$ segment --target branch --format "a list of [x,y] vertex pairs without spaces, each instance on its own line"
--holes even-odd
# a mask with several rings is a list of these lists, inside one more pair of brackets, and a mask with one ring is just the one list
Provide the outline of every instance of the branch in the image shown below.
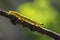
[[25,26],[31,30],[31,31],[35,31],[45,35],[47,35],[56,40],[60,40],[60,34],[58,34],[54,32],[47,29],[43,28],[40,27],[29,23],[25,21],[19,20],[18,17],[17,17],[13,15],[8,14],[8,12],[2,11],[0,9],[0,15],[1,15],[10,19],[11,19],[11,21],[14,25],[18,24],[22,24],[25,28]]

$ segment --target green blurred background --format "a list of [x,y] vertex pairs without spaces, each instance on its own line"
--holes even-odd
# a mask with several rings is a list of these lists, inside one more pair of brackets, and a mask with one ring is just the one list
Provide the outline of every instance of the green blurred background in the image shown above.
[[[46,24],[43,26],[41,26],[47,29],[54,31],[55,32],[59,33],[60,34],[60,0],[2,0],[0,1],[0,8],[9,11],[9,10],[17,11],[18,12],[30,19],[31,19],[37,22],[36,22],[43,23],[43,24]],[[32,31],[30,31],[29,29],[26,28],[22,28],[22,25],[16,25],[16,27],[14,27],[15,26],[8,22],[9,24],[7,24],[7,21],[9,20],[5,19],[3,17],[0,17],[0,20],[3,22],[2,25],[0,24],[2,26],[2,25],[5,25],[5,26],[3,26],[3,28],[1,27],[1,30],[3,30],[3,32],[1,31],[2,33],[5,33],[7,35],[8,34],[9,36],[6,37],[6,39],[8,39],[8,40],[10,39],[12,40],[15,39],[15,40],[55,40],[51,38],[49,36],[38,33],[37,32],[32,32]],[[4,24],[4,21],[6,22],[6,24]],[[7,31],[7,30],[10,30],[10,31]],[[15,39],[15,36],[16,36],[16,39]],[[13,34],[15,34],[15,36]],[[10,35],[12,35],[11,37]],[[7,27],[9,27],[7,28]],[[5,28],[3,29],[3,28]],[[6,30],[6,29],[8,29]],[[11,31],[13,31],[11,32]],[[14,32],[16,32],[14,33]],[[3,21],[2,20],[3,20]],[[6,21],[7,20],[7,21]],[[9,26],[10,25],[10,26]],[[14,29],[14,30],[13,30]],[[6,31],[6,32],[5,32]],[[16,34],[15,33],[16,33]],[[14,38],[13,37],[14,37]]]

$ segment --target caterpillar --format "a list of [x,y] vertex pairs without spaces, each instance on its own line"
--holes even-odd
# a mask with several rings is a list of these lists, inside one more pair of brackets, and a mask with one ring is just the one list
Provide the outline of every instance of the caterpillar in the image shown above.
[[38,23],[30,19],[29,19],[26,17],[17,12],[13,11],[9,11],[8,14],[11,15],[15,16],[16,17],[23,22],[25,21],[26,22],[30,24],[34,25],[38,27],[44,25],[39,23]]

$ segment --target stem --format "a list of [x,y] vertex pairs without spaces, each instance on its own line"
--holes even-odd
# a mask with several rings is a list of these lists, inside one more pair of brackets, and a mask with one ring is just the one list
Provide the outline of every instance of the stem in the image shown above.
[[[50,36],[50,37],[55,39],[56,40],[60,40],[60,34],[58,34],[52,31],[48,30],[47,29],[38,27],[34,25],[28,23],[24,21],[23,23],[22,21],[17,19],[16,17],[12,15],[7,15],[9,14],[3,11],[0,11],[0,15],[1,15],[10,19],[11,19],[11,20],[13,24],[18,24],[16,23],[21,24],[25,27],[25,26],[30,29],[30,30],[40,32],[38,33],[44,34]],[[18,20],[18,21],[17,22],[17,20]]]
[[[30,30],[38,32],[42,34],[47,35],[56,40],[60,40],[60,34],[58,34],[54,32],[44,28],[38,27],[34,25],[29,24],[25,22],[21,24],[23,25],[30,29]],[[20,21],[20,23],[21,23],[21,22]]]

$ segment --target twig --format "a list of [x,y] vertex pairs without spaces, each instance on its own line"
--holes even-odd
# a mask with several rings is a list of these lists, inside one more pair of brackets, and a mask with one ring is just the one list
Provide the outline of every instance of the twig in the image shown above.
[[25,28],[25,26],[31,30],[32,31],[36,31],[43,34],[47,35],[55,39],[56,40],[60,40],[60,34],[58,34],[52,31],[45,29],[46,28],[41,28],[41,27],[30,24],[27,22],[19,20],[16,16],[12,15],[10,15],[6,12],[0,10],[0,15],[1,15],[10,19],[11,19],[11,21],[15,26],[18,22],[18,24],[22,24]]

